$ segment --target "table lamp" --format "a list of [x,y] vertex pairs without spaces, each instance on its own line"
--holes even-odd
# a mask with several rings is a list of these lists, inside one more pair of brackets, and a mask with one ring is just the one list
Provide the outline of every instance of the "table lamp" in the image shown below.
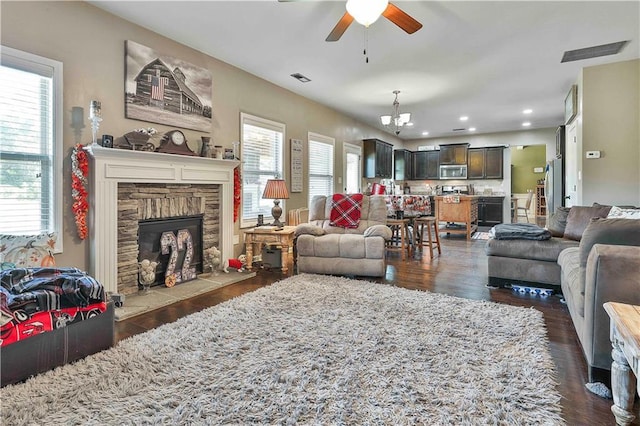
[[271,211],[274,221],[272,225],[276,226],[280,228],[284,226],[279,220],[282,213],[282,209],[279,204],[281,199],[289,199],[289,194],[284,179],[269,179],[266,184],[262,197],[264,199],[274,199],[274,205]]

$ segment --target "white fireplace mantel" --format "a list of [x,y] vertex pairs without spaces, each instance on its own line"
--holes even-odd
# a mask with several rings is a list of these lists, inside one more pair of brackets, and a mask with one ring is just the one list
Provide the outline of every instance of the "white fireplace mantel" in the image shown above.
[[118,278],[117,263],[118,231],[118,216],[117,212],[119,183],[217,184],[221,184],[220,201],[220,247],[224,260],[233,255],[233,171],[240,161],[215,159],[150,152],[104,148],[97,145],[85,147],[92,159],[91,176],[89,236],[90,240],[90,273],[111,293],[117,293]]

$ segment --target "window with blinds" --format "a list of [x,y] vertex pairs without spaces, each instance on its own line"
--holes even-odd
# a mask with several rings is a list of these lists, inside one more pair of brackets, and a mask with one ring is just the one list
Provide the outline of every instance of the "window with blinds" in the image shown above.
[[[2,46],[0,77],[0,160],[0,234],[32,235],[47,232],[61,232],[62,220],[62,63]],[[61,250],[62,238],[58,238],[56,252]]]
[[[263,214],[266,222],[270,222],[272,208],[274,204],[272,199],[262,199],[262,194],[268,179],[283,177],[283,151],[285,127],[286,125],[247,114],[241,113],[241,132],[242,192],[241,227],[254,226],[259,214]],[[281,205],[285,204],[283,199]]]
[[309,157],[309,203],[315,195],[322,195],[329,196],[334,193],[334,151],[335,139],[312,133],[308,133],[309,147],[308,153]]

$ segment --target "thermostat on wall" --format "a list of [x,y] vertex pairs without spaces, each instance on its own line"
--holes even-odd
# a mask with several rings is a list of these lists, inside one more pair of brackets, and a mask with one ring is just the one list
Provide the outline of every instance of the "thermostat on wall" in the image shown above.
[[600,158],[601,156],[601,152],[599,151],[587,151],[586,154],[586,158],[591,159],[596,158]]
[[535,172],[533,173],[542,173],[544,172],[544,168],[542,167],[535,167],[533,171]]

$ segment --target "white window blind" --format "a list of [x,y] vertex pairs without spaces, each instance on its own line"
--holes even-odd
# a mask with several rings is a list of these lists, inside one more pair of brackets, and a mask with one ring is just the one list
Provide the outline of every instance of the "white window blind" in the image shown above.
[[310,202],[313,196],[320,195],[330,196],[334,191],[334,151],[335,139],[313,133],[309,133],[308,137],[309,141],[309,202]]
[[[286,125],[247,114],[241,113],[241,133],[242,193],[241,226],[246,227],[255,225],[258,215],[263,214],[266,222],[270,221],[271,215],[271,209],[274,205],[273,200],[261,198],[268,179],[283,177],[283,144]],[[281,201],[281,206],[285,203]]]
[[[2,46],[0,71],[0,107],[0,205],[0,233],[25,235],[46,232],[61,232],[62,220],[62,124],[62,63]],[[56,252],[61,250],[62,238],[58,238]]]

